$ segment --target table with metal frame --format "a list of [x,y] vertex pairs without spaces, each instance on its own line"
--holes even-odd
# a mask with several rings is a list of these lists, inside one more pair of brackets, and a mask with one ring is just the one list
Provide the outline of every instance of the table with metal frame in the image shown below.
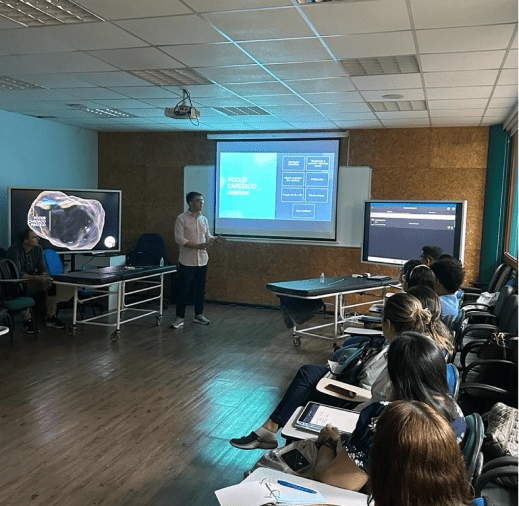
[[[121,325],[151,315],[156,315],[157,326],[162,324],[164,291],[164,276],[177,271],[177,265],[167,265],[165,266],[144,266],[140,267],[118,266],[81,270],[53,276],[54,283],[74,286],[73,322],[69,330],[72,335],[77,328],[77,324],[95,325],[115,328],[110,337],[113,342],[118,341]],[[93,301],[108,297],[115,294],[117,298],[116,308],[100,315],[78,320],[77,315],[78,304],[87,304]],[[96,292],[92,297],[78,299],[78,290],[82,287],[94,288]],[[146,293],[145,298],[134,302],[127,302],[127,296]],[[158,301],[159,309],[143,308],[135,307],[153,301]],[[128,290],[127,282],[136,283],[138,287]],[[116,315],[116,322],[112,323],[108,321],[111,315]],[[112,288],[114,284],[116,288]]]
[[[343,323],[355,323],[355,318],[346,316],[346,310],[366,305],[384,301],[388,288],[399,288],[398,280],[388,277],[356,277],[352,275],[325,278],[323,282],[318,278],[271,283],[266,285],[267,289],[279,296],[290,297],[298,299],[323,299],[330,298],[334,299],[334,322],[321,324],[307,328],[298,328],[294,325],[292,333],[294,346],[301,346],[301,336],[309,336],[332,340],[334,347],[338,338],[348,335],[343,332]],[[352,304],[345,304],[345,297],[353,293],[375,295],[379,300],[370,299],[369,301]],[[333,325],[333,336],[318,333]],[[379,290],[379,294],[371,294]]]

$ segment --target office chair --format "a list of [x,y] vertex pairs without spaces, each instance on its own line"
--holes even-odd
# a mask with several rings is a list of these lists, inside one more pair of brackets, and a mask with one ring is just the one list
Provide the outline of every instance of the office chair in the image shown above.
[[12,344],[13,338],[11,328],[15,325],[14,316],[21,313],[26,310],[29,310],[33,326],[34,335],[36,339],[38,332],[32,309],[35,305],[35,300],[31,297],[26,297],[26,281],[20,278],[16,265],[9,259],[0,259],[0,309],[4,310],[6,315],[4,321],[9,329],[10,338]]
[[462,445],[462,450],[467,470],[467,478],[472,486],[476,482],[480,475],[483,465],[483,454],[481,450],[484,438],[484,426],[482,418],[479,413],[473,413],[465,417],[467,429]]

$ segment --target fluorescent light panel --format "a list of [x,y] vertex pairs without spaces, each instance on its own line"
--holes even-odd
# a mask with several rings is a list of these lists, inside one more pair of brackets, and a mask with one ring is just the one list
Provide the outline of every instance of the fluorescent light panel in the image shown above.
[[117,118],[134,118],[138,116],[115,109],[109,108],[100,108],[92,109],[85,106],[81,104],[66,104],[70,107],[82,113],[100,118],[116,119]]
[[10,78],[6,76],[0,76],[0,90],[27,90],[42,89],[46,89],[41,86]]
[[160,86],[175,86],[198,85],[213,84],[212,82],[203,77],[192,69],[185,67],[187,68],[156,70],[142,70],[130,71],[131,74],[152,84]]
[[407,111],[420,111],[427,110],[427,105],[425,101],[421,100],[414,100],[410,101],[388,101],[368,102],[368,104],[374,112],[384,112]]
[[66,24],[90,22],[97,21],[104,21],[103,19],[73,2],[69,0],[0,0],[0,16],[26,27]]
[[212,109],[220,113],[230,117],[239,116],[261,116],[270,115],[270,113],[265,110],[261,108],[256,106],[250,107],[212,107]]
[[377,57],[341,60],[340,62],[348,73],[350,77],[362,76],[385,75],[417,73],[420,72],[417,60],[414,55],[398,55],[400,56]]

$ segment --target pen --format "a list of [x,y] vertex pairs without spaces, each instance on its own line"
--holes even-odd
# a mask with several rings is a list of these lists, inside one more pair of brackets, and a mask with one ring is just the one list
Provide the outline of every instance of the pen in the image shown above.
[[317,492],[311,489],[282,480],[278,480],[277,483],[281,485],[305,492],[310,493],[316,494]]

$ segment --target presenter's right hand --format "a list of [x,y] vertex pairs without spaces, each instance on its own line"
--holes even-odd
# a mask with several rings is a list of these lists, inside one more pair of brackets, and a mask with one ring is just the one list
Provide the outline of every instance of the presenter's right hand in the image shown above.
[[204,250],[208,250],[211,246],[211,244],[209,243],[202,243],[198,244],[198,249]]

